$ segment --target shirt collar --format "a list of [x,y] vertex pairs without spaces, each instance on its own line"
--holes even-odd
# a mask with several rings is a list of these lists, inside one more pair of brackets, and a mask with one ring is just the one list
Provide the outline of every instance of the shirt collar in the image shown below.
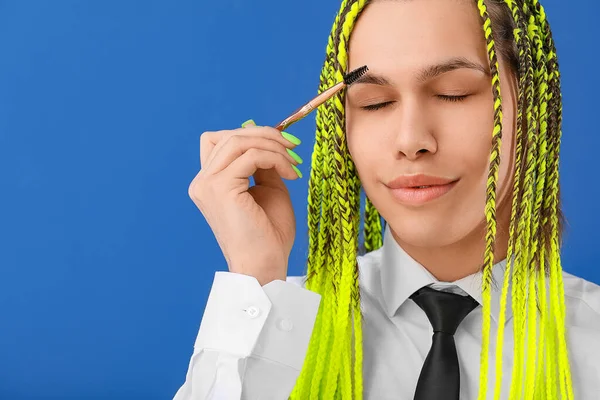
[[[388,317],[393,317],[401,306],[414,292],[422,287],[437,283],[441,283],[428,270],[407,254],[395,240],[388,225],[385,229],[383,246],[382,250],[381,281],[384,304]],[[494,265],[492,269],[491,302],[491,315],[494,322],[498,322],[500,308],[501,292],[503,283],[506,259]],[[481,292],[482,272],[478,272],[448,284],[457,286],[476,300],[479,304],[483,305]],[[506,316],[505,322],[509,321],[512,316],[511,294],[510,281],[509,284],[506,308],[505,312]]]

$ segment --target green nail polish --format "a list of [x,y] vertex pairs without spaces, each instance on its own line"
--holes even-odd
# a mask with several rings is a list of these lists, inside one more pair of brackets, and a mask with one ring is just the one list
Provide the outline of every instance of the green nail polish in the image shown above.
[[299,178],[302,178],[302,174],[298,168],[294,165],[292,163],[292,167],[297,174]]
[[301,157],[298,156],[295,152],[290,149],[286,149],[288,153],[294,160],[300,164],[302,164],[303,161]]
[[287,140],[296,145],[299,145],[301,142],[301,140],[294,136],[286,132],[281,132],[282,136]]
[[241,127],[245,127],[247,125],[251,123],[255,125],[256,125],[254,121],[251,119],[248,120],[243,123],[242,123]]

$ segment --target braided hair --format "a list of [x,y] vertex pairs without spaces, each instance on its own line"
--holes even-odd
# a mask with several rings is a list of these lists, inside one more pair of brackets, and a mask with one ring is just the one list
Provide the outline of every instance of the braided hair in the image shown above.
[[[515,140],[515,162],[506,268],[503,281],[496,343],[494,399],[500,399],[504,329],[509,286],[511,291],[514,335],[513,361],[509,399],[574,399],[565,334],[565,312],[560,251],[562,231],[558,167],[561,132],[562,104],[557,56],[552,34],[543,8],[537,0],[475,0],[480,15],[488,54],[494,103],[494,125],[491,134],[491,148],[485,207],[486,230],[482,272],[482,294],[483,310],[479,400],[487,399],[490,331],[492,272],[496,231],[496,196],[502,135],[502,102],[498,64],[498,53],[510,65],[518,80],[518,107]],[[316,138],[312,155],[308,199],[309,247],[306,288],[321,294],[322,299],[302,371],[290,397],[294,399],[362,399],[362,331],[357,257],[361,232],[365,251],[381,248],[383,231],[380,215],[366,195],[362,208],[360,180],[348,150],[345,135],[345,90],[316,110]],[[320,77],[319,92],[342,80],[348,64],[348,44],[353,27],[370,0],[343,0],[327,41],[326,56]]]

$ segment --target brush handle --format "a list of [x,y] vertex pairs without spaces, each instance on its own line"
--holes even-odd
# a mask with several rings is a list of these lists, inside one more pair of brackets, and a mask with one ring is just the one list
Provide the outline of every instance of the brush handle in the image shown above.
[[305,105],[299,108],[293,113],[288,117],[275,126],[275,129],[282,131],[294,123],[300,120],[310,113],[313,109],[310,102]]
[[293,113],[274,127],[280,131],[285,129],[289,126],[305,117],[321,105],[332,97],[339,91],[347,85],[342,81],[329,88],[318,95],[303,106],[299,108]]

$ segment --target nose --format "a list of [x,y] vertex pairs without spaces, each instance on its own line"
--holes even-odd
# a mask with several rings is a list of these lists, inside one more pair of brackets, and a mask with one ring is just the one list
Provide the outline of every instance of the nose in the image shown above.
[[399,120],[395,134],[395,142],[397,157],[401,158],[404,157],[409,160],[414,161],[427,154],[435,154],[437,151],[437,141],[433,132],[432,125],[427,117],[427,113],[426,108],[416,102],[405,102],[399,109]]

